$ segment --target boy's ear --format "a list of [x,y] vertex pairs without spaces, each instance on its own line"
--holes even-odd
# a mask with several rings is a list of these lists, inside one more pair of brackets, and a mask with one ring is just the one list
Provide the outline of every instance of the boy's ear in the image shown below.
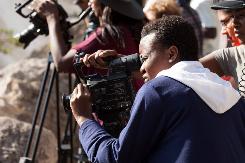
[[178,52],[178,48],[175,46],[171,46],[168,48],[169,54],[169,63],[174,62],[177,60],[179,53]]

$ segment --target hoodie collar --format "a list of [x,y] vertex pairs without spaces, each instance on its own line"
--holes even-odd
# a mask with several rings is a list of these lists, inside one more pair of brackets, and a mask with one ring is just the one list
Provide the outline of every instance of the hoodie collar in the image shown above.
[[222,79],[216,74],[209,71],[211,70],[208,69],[203,67],[201,63],[197,61],[182,61],[174,65],[170,68],[166,70],[162,70],[162,71],[158,73],[156,77],[163,76],[167,76],[176,80],[184,84],[193,89],[208,106],[215,112],[221,114],[227,111],[228,110],[237,103],[241,96],[239,94],[231,85],[229,82]]

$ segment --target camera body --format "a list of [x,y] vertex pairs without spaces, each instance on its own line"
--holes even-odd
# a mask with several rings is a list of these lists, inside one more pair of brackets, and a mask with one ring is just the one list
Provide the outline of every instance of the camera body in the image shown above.
[[133,88],[132,81],[128,76],[122,73],[121,75],[112,75],[105,77],[92,76],[87,80],[87,84],[89,89],[91,93],[92,107],[92,111],[97,115],[99,119],[103,121],[103,125],[106,130],[112,135],[116,137],[118,136],[123,127],[125,127],[128,121],[130,113],[131,107],[133,103],[135,95],[135,92]]
[[[127,123],[129,118],[131,107],[133,103],[135,96],[135,91],[133,87],[133,82],[131,78],[131,72],[136,70],[140,68],[141,63],[138,54],[134,54],[109,61],[109,70],[107,75],[103,76],[96,74],[86,75],[88,76],[83,75],[82,68],[83,65],[80,61],[80,57],[78,56],[83,56],[83,54],[78,54],[76,58],[76,62],[74,65],[76,72],[76,76],[87,84],[91,94],[92,106],[92,111],[97,115],[99,119],[103,121],[103,125],[106,130],[113,136],[117,137],[122,129]],[[70,95],[66,96],[63,96],[63,103],[66,110],[70,110]]]
[[[17,38],[19,42],[23,44],[25,49],[37,36],[42,35],[48,35],[49,33],[48,26],[46,20],[47,19],[42,18],[37,12],[33,11],[25,15],[22,10],[30,3],[34,0],[29,0],[22,4],[16,4],[15,8],[17,13],[23,17],[29,19],[30,25],[24,30],[20,33],[15,35],[15,38]],[[66,40],[69,46],[70,43],[72,38],[73,37],[69,34],[68,29],[70,26],[70,22],[67,21],[68,15],[62,6],[57,3],[56,3],[59,13],[59,18],[64,39],[65,40]]]

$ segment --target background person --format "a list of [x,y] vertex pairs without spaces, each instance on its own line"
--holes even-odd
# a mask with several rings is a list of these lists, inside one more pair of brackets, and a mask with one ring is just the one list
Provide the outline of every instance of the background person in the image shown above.
[[[54,63],[55,66],[58,72],[74,72],[74,58],[76,54],[81,52],[84,53],[84,58],[88,58],[89,54],[93,53],[101,49],[103,50],[108,49],[114,50],[124,55],[126,55],[134,53],[138,53],[138,48],[140,37],[140,32],[143,26],[144,13],[142,8],[137,2],[133,0],[129,1],[125,0],[90,0],[89,5],[92,9],[95,15],[100,21],[100,26],[83,41],[69,49],[64,40],[60,26],[58,11],[54,1],[50,0],[35,0],[33,5],[35,6],[35,10],[46,18],[48,24],[50,41],[50,48]],[[97,74],[103,76],[108,74],[107,70],[96,69],[95,67],[88,68],[84,66],[82,68],[83,75],[85,76]],[[143,82],[144,81],[137,79],[132,80],[133,89],[136,91],[142,86]],[[116,126],[112,123],[108,122],[109,123],[101,123],[101,125],[107,125]],[[115,135],[117,135],[117,130],[120,131],[120,129],[115,129]],[[109,119],[104,118],[103,121],[104,122]],[[101,118],[96,116],[95,116],[95,118]],[[114,132],[112,128],[112,132],[110,133]]]
[[152,21],[160,18],[164,15],[180,15],[181,13],[181,9],[179,5],[177,4],[176,0],[150,0],[149,2],[148,0],[143,9],[143,11],[145,15],[148,20],[148,21]]
[[232,23],[233,12],[232,9],[217,8],[214,6],[216,6],[215,4],[218,4],[223,2],[223,0],[219,0],[219,1],[216,0],[215,2],[213,7],[211,7],[212,9],[217,11],[217,15],[220,23],[221,25],[221,34],[225,35],[227,38],[227,40],[231,46],[239,46],[240,44],[240,39],[235,36],[234,27],[234,23]]
[[[245,114],[245,103],[240,97],[237,91],[232,88],[230,84],[220,78],[215,74],[204,68],[197,60],[197,43],[194,31],[191,25],[178,16],[163,16],[163,17],[144,26],[139,47],[140,57],[143,63],[140,70],[146,83],[141,88],[138,92],[131,110],[131,116],[127,125],[121,133],[118,139],[114,138],[103,129],[98,123],[91,119],[91,114],[90,93],[85,85],[80,84],[74,89],[71,100],[72,111],[75,118],[80,127],[79,135],[80,140],[91,162],[125,162],[129,163],[142,162],[172,162],[195,163],[220,162],[224,163],[237,162],[245,162],[245,128],[244,124]],[[95,60],[105,55],[105,51],[98,51],[97,58],[93,55]]]
[[[95,16],[93,11],[91,12],[90,12],[88,16],[84,19],[84,21],[86,28],[83,32],[81,40],[84,40],[85,39],[93,32],[99,27],[99,21],[98,17]],[[82,12],[86,10],[89,7],[88,2],[90,1],[86,0],[74,0],[73,3],[77,5],[82,11]]]
[[90,1],[86,0],[74,0],[73,3],[79,6],[82,10],[86,10],[88,7],[88,2]]
[[202,29],[201,20],[198,14],[190,5],[191,0],[176,0],[179,5],[182,9],[181,16],[190,23],[193,27],[194,28],[198,43],[198,54],[199,58],[203,56],[203,33]]
[[[235,81],[238,85],[238,88],[244,97],[245,90],[244,92],[245,85],[244,80],[243,74],[244,75],[243,69],[245,68],[244,64],[245,62],[245,44],[244,46],[245,40],[245,0],[241,1],[223,1],[215,3],[212,7],[213,9],[218,10],[219,19],[220,19],[223,26],[222,30],[224,34],[226,34],[231,41],[233,45],[240,43],[241,45],[233,47],[218,50],[200,59],[201,63],[206,67],[210,69],[211,71],[216,73],[221,76],[226,75],[233,76]],[[222,16],[225,16],[221,18],[222,11],[223,10],[227,11]],[[234,32],[236,37],[232,34]],[[238,38],[238,40],[233,38]],[[234,31],[231,29],[234,28]]]
[[219,35],[220,28],[221,28],[218,20],[217,15],[210,7],[212,4],[212,0],[192,0],[190,4],[193,9],[195,9],[197,12],[201,20],[203,35],[203,52],[204,56],[217,49],[226,47],[225,42],[226,39],[225,38],[223,35]]
[[140,32],[143,26],[142,21],[144,18],[144,14],[141,6],[137,2],[133,0],[129,1],[123,0],[90,0],[89,4],[94,12],[95,16],[99,19],[100,23],[100,27],[85,40],[79,44],[74,46],[70,50],[65,43],[63,38],[61,28],[60,30],[59,14],[56,6],[53,0],[34,0],[33,5],[34,9],[40,14],[46,18],[48,24],[50,41],[50,47],[56,69],[60,72],[73,72],[73,61],[74,57],[77,52],[92,53],[100,49],[112,49],[117,51],[122,54],[130,54],[138,52],[138,44],[140,37]]

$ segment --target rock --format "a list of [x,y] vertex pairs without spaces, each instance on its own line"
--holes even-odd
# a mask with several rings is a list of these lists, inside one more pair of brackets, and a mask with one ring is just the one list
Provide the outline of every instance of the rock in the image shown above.
[[[7,54],[1,53],[0,56],[0,116],[0,163],[4,162],[18,162],[24,151],[24,146],[30,130],[30,124],[33,118],[33,115],[40,88],[42,77],[47,65],[47,55],[50,47],[47,45],[49,38],[43,35],[40,35],[30,43],[30,44],[25,50],[21,47],[5,47],[12,50]],[[53,133],[56,133],[56,101],[55,82],[50,98],[48,111],[46,115],[44,126],[49,130],[44,129],[45,140],[41,140],[41,146],[37,155],[37,158],[41,158],[39,161],[43,163],[47,162],[52,163],[57,161],[56,153],[53,152],[53,148],[56,143]],[[19,14],[15,13],[14,6],[14,1],[1,1],[4,3],[0,7],[3,14],[0,17],[0,28],[11,30],[14,33],[20,33],[30,25],[29,18],[27,19],[22,18]],[[63,0],[60,2],[64,8],[73,15],[78,15],[80,9],[68,0]],[[60,75],[59,80],[60,87],[59,98],[64,93],[68,93],[68,88],[67,75]],[[66,123],[66,118],[60,98],[60,110],[61,136]],[[45,88],[45,93],[48,91]]]
[[[0,153],[0,162],[9,163],[18,162],[20,158],[24,156],[24,153],[29,133],[31,129],[31,125],[27,123],[20,121],[7,117],[0,117],[0,144],[1,148]],[[36,161],[34,162],[41,163],[52,163],[57,162],[57,158],[56,143],[57,141],[54,135],[50,130],[44,129],[43,128],[41,137],[36,156]]]
[[[25,59],[20,61],[15,64],[11,64],[0,71],[0,83],[1,87],[0,92],[0,115],[11,117],[23,121],[31,123],[33,115],[40,88],[41,82],[47,63],[47,59],[33,58]],[[45,126],[49,129],[56,133],[56,100],[55,83],[54,81],[53,89],[50,98],[48,110],[45,120]],[[64,112],[63,107],[61,103],[61,94],[68,92],[68,86],[67,81],[64,77],[68,75],[60,75],[60,100],[59,98],[60,106],[60,113],[62,119],[66,118],[66,114]],[[63,119],[61,126],[65,126],[66,121]],[[46,95],[48,89],[46,89],[44,94]],[[45,100],[43,97],[43,102]]]

